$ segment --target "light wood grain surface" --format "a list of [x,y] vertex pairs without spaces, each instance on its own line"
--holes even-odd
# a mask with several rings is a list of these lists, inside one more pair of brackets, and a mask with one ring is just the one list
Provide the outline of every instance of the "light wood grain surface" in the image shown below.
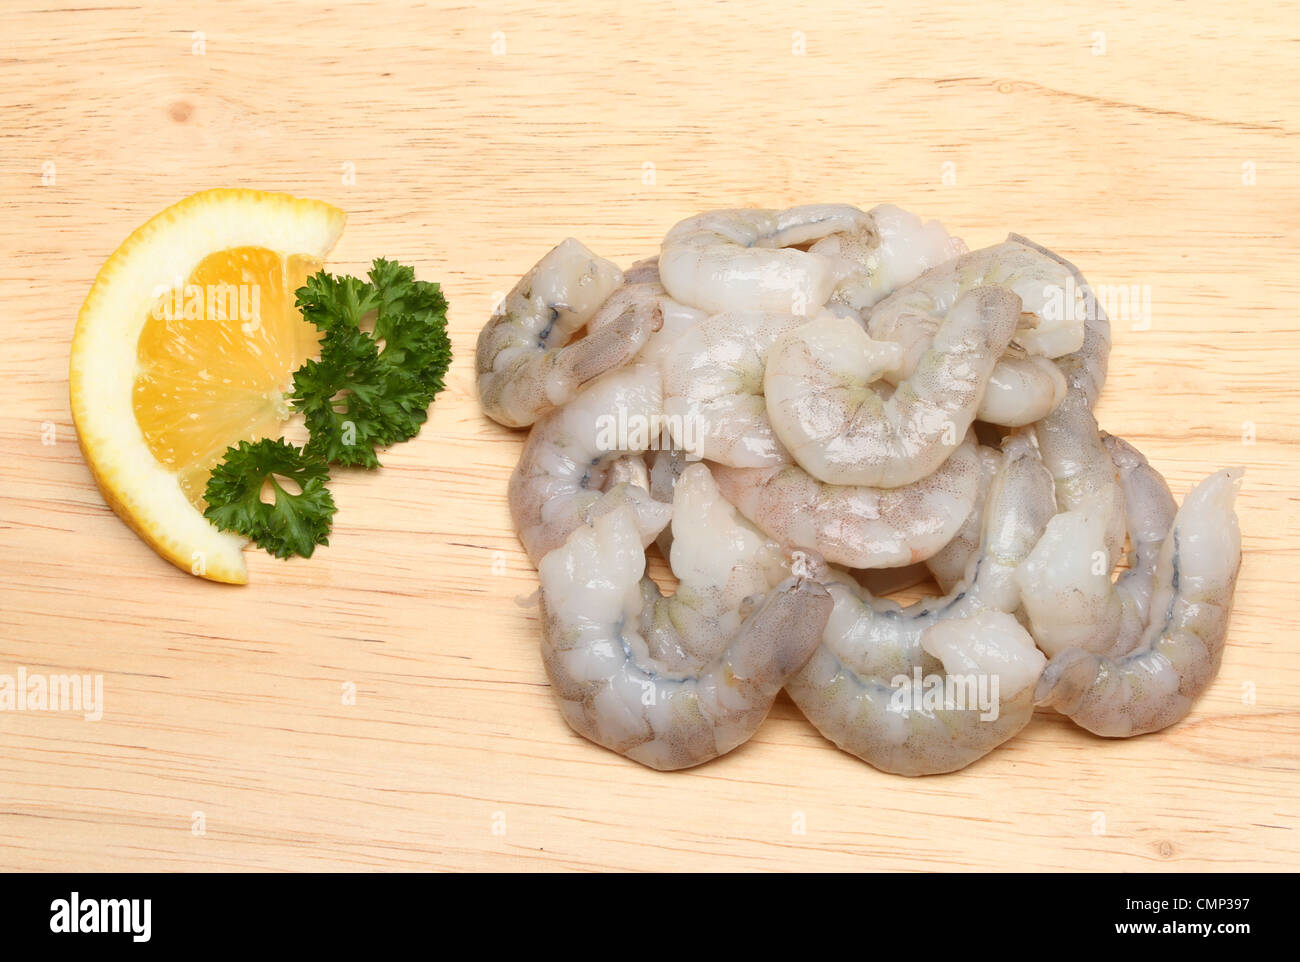
[[[0,866],[9,869],[1296,869],[1300,655],[1297,651],[1297,229],[1299,225],[1297,9],[1260,0],[1150,4],[955,3],[173,4],[104,3],[82,8],[3,0],[0,54],[0,581],[4,611],[0,671],[102,674],[105,716],[0,712]],[[494,300],[553,243],[570,234],[624,265],[650,252],[675,220],[709,206],[894,202],[943,221],[976,248],[1018,230],[1074,258],[1093,283],[1148,287],[1151,326],[1120,318],[1099,420],[1148,454],[1179,496],[1215,467],[1246,465],[1239,507],[1245,554],[1222,674],[1186,721],[1135,741],[1102,741],[1044,713],[1016,740],[962,773],[913,781],[881,774],[824,741],[784,696],[750,745],[696,771],[660,775],[583,741],[563,725],[541,668],[536,610],[515,604],[537,581],[508,523],[504,486],[523,439],[480,415],[471,382],[474,339]],[[332,266],[355,273],[377,254],[412,262],[449,294],[457,360],[420,438],[389,453],[378,475],[342,475],[333,543],[311,560],[286,564],[250,551],[250,586],[235,589],[190,578],[159,559],[105,507],[78,452],[67,399],[66,362],[76,312],[99,265],[131,230],[165,205],[212,185],[280,189],[337,203],[351,216]]]

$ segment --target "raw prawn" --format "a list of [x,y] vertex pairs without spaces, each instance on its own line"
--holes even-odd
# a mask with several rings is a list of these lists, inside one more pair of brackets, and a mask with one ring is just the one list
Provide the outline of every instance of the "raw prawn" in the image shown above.
[[977,553],[982,538],[984,511],[990,488],[1002,465],[1003,456],[1000,449],[981,444],[978,448],[980,463],[980,475],[974,504],[971,511],[954,536],[941,550],[923,563],[938,585],[942,593],[946,594],[954,589],[964,578],[969,560]]
[[[1020,731],[1033,716],[1032,689],[1046,661],[1012,615],[1020,603],[1014,571],[1031,549],[1055,510],[1051,480],[1029,438],[1014,434],[1005,441],[1003,461],[991,486],[979,552],[970,559],[966,576],[956,590],[943,598],[923,600],[903,609],[891,601],[877,601],[844,580],[828,585],[835,604],[820,645],[805,667],[786,685],[791,697],[820,732],[843,749],[885,771],[911,775],[941,773],[964,767]],[[925,702],[926,677],[986,684],[984,709],[948,707]]]
[[769,351],[764,382],[769,417],[775,433],[801,467],[820,480],[833,484],[894,488],[921,480],[936,470],[964,438],[982,399],[989,376],[1015,332],[1022,302],[1015,293],[997,285],[973,288],[952,305],[908,378],[898,380],[896,390],[885,400],[873,386],[882,373],[898,363],[902,351],[895,342],[874,342],[854,320],[834,317],[815,320],[781,338]]
[[796,464],[759,468],[714,467],[714,477],[727,499],[764,532],[788,546],[815,551],[826,560],[856,568],[905,566],[928,558],[950,541],[971,511],[979,484],[980,464],[973,435],[969,435],[934,473],[912,484],[894,488],[829,485],[817,480]]
[[856,229],[834,233],[819,240],[808,249],[810,253],[826,257],[831,261],[836,282],[829,301],[832,308],[841,306],[860,314],[903,285],[909,283],[927,270],[967,252],[966,245],[958,238],[951,237],[939,221],[924,222],[916,215],[889,204],[881,204],[868,211],[866,222]]
[[531,430],[509,484],[508,495],[512,521],[534,565],[550,551],[562,545],[575,528],[619,507],[630,507],[644,547],[650,543],[670,521],[671,506],[653,499],[639,483],[616,483],[605,490],[608,467],[628,455],[641,454],[657,441],[648,430],[635,449],[621,448],[608,436],[610,420],[617,421],[621,411],[624,423],[652,424],[663,408],[658,368],[650,365],[632,365],[609,373],[586,387],[569,403],[543,417]]
[[1061,357],[1081,348],[1084,335],[1084,318],[1063,306],[1064,292],[1072,286],[1070,266],[1045,250],[1012,235],[1006,242],[969,253],[943,263],[895,291],[872,309],[867,320],[870,334],[876,339],[897,341],[904,349],[904,362],[898,375],[906,378],[915,367],[953,304],[968,292],[980,286],[995,285],[1009,289],[1020,297],[1026,317],[1014,339],[1026,353],[1052,358]]
[[669,297],[659,278],[657,258],[649,258],[635,263],[624,276],[624,284],[612,294],[607,304],[588,325],[588,336],[601,330],[603,324],[618,317],[620,308],[642,313],[651,310],[658,312],[662,322],[635,355],[635,363],[656,365],[666,376],[677,362],[676,356],[683,339],[692,337],[708,318],[706,312],[685,305]]
[[657,770],[681,769],[709,761],[747,741],[767,714],[779,690],[817,644],[832,604],[826,589],[813,581],[796,576],[767,587],[781,572],[779,552],[731,509],[716,491],[705,465],[695,464],[684,472],[676,487],[671,565],[680,582],[677,593],[665,599],[645,573],[645,557],[636,523],[629,509],[618,509],[574,530],[565,544],[543,558],[540,566],[544,664],[567,723],[582,736]]
[[952,305],[970,290],[989,284],[1008,288],[1021,297],[1023,313],[1013,340],[1013,346],[994,368],[976,414],[980,420],[1015,427],[1039,420],[1061,401],[1066,388],[1061,374],[1044,360],[1063,356],[1080,348],[1084,337],[1084,319],[1065,306],[1065,291],[1074,289],[1069,266],[1048,252],[1013,236],[1007,242],[966,254],[930,270],[877,304],[871,311],[867,326],[872,338],[897,342],[903,348],[903,359],[897,370],[886,375],[891,381],[905,380],[924,356]]
[[1242,468],[1221,469],[1198,484],[1185,499],[1162,546],[1156,568],[1149,624],[1134,650],[1116,659],[1071,647],[1052,657],[1038,682],[1034,703],[1054,708],[1088,731],[1107,737],[1127,737],[1160,730],[1184,718],[1218,672],[1240,560],[1240,530],[1233,506],[1243,473]]
[[752,312],[724,312],[692,327],[670,348],[663,364],[665,415],[676,444],[694,456],[737,467],[758,467],[782,464],[791,460],[772,430],[763,393],[765,362],[769,348],[784,334],[807,322],[796,315]]
[[1013,233],[1007,240],[1056,263],[1068,276],[1074,289],[1085,293],[1082,340],[1077,350],[1055,361],[1067,383],[1066,395],[1058,405],[1033,426],[1043,458],[1056,482],[1058,507],[1064,512],[1081,507],[1089,500],[1100,500],[1109,518],[1105,533],[1105,549],[1112,564],[1118,561],[1123,547],[1125,528],[1124,494],[1118,482],[1116,468],[1102,442],[1098,425],[1092,410],[1105,379],[1110,345],[1110,321],[1095,299],[1088,284],[1078,269],[1055,253]]
[[1066,379],[1052,359],[1036,355],[1028,355],[1013,343],[994,366],[976,413],[976,418],[987,423],[1010,427],[1017,427],[1030,424],[1044,417],[1058,406],[1064,398],[1067,390]]
[[512,428],[532,425],[541,415],[570,399],[584,383],[629,361],[661,323],[657,310],[619,310],[600,320],[601,331],[570,344],[573,335],[590,321],[623,280],[621,270],[570,237],[546,254],[519,282],[506,297],[500,309],[481,331],[476,350],[477,385],[483,410],[496,421]]
[[831,258],[794,248],[836,233],[857,231],[870,224],[866,213],[848,204],[796,206],[787,210],[744,209],[712,211],[689,218],[671,228],[662,244],[658,268],[664,285],[673,299],[714,314],[729,310],[762,311],[810,316],[827,303],[836,282]]
[[1103,441],[1119,473],[1132,549],[1129,569],[1112,584],[1105,540],[1109,502],[1090,499],[1077,509],[1057,514],[1017,575],[1030,628],[1040,648],[1051,657],[1072,646],[1103,654],[1125,654],[1135,645],[1146,627],[1157,559],[1178,507],[1163,478],[1135,448],[1120,439],[1103,433]]

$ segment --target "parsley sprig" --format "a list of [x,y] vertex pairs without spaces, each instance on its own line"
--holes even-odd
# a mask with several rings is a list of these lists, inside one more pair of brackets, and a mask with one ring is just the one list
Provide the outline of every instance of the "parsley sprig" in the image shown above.
[[[274,556],[284,558],[294,555],[310,557],[317,544],[326,545],[336,507],[326,484],[329,476],[326,462],[283,440],[262,439],[256,442],[243,441],[228,450],[224,460],[213,471],[205,492],[208,505],[204,515],[221,529],[236,531],[250,538]],[[273,491],[274,503],[262,501],[263,488],[269,484]],[[300,489],[298,494],[287,490],[286,479]]]
[[[303,316],[324,332],[320,360],[310,360],[296,373],[290,398],[294,407],[304,414],[311,437],[306,450],[334,463],[372,468],[380,465],[375,449],[414,438],[427,417],[428,406],[441,389],[450,358],[450,345],[445,328],[446,302],[437,284],[415,280],[412,269],[379,258],[370,272],[368,283],[353,277],[336,277],[320,272],[296,293]],[[363,318],[373,311],[375,315],[373,336],[359,328]]]
[[[427,418],[428,407],[444,386],[444,377],[452,356],[446,328],[446,302],[438,284],[416,280],[412,268],[377,258],[366,280],[318,272],[296,291],[297,308],[323,333],[319,360],[309,360],[296,371],[288,400],[304,417],[311,438],[303,449],[284,440],[245,442],[228,449],[205,489],[206,517],[219,527],[245,535],[277,557],[310,556],[316,544],[326,544],[336,506],[326,487],[329,465],[380,467],[377,450],[415,437]],[[298,495],[288,492],[276,478],[292,480],[302,491]],[[262,502],[260,495],[269,480],[275,503]],[[373,314],[373,332],[367,332],[361,325]]]

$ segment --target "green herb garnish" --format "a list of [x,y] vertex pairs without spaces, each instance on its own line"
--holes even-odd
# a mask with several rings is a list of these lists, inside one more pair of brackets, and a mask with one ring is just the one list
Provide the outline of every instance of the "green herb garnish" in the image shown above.
[[[412,268],[377,258],[366,280],[318,272],[296,291],[296,302],[304,318],[323,331],[320,360],[309,360],[295,372],[289,403],[304,416],[311,440],[301,449],[282,440],[245,443],[229,448],[207,484],[205,516],[220,528],[245,535],[277,557],[310,556],[316,544],[326,544],[335,507],[326,487],[329,464],[373,468],[380,465],[376,449],[411,439],[420,431],[434,397],[442,391],[452,352],[446,329],[446,302],[437,283],[415,280]],[[263,503],[260,495],[268,478],[275,492],[275,504]],[[275,478],[290,479],[302,488],[300,495],[286,492]],[[363,330],[361,324],[373,313],[373,332]]]

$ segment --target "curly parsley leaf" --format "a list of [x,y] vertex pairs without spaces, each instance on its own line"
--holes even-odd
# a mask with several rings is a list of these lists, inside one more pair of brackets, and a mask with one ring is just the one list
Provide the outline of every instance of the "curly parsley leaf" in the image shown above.
[[358,328],[364,316],[377,308],[379,303],[373,287],[357,277],[331,275],[323,270],[307,278],[305,284],[295,292],[296,304],[304,319],[312,323],[320,330],[327,331],[341,323],[346,323]]
[[[324,332],[320,361],[309,361],[296,374],[290,398],[295,408],[304,414],[311,438],[306,450],[332,463],[372,468],[379,465],[376,449],[413,438],[427,418],[427,408],[444,386],[443,378],[451,360],[450,342],[446,330],[446,302],[438,284],[415,280],[412,268],[378,258],[369,273],[369,282],[317,273],[296,293],[303,314]],[[361,329],[361,322],[373,310],[375,318],[373,335]]]
[[[336,507],[328,488],[328,465],[324,460],[308,454],[284,440],[263,439],[252,443],[243,441],[227,450],[225,458],[212,472],[203,496],[209,505],[203,514],[219,528],[236,532],[249,538],[276,557],[286,558],[292,555],[311,556],[316,545],[326,545]],[[274,494],[274,504],[262,501],[262,489],[268,481]],[[300,489],[296,494],[286,490],[285,480]]]
[[304,415],[311,437],[306,451],[332,463],[373,468],[380,464],[375,450],[408,439],[416,434],[427,417],[427,405],[432,399],[408,373],[384,360],[371,337],[356,329],[343,326],[329,330],[322,344],[322,359],[308,362],[296,373],[292,403]]

